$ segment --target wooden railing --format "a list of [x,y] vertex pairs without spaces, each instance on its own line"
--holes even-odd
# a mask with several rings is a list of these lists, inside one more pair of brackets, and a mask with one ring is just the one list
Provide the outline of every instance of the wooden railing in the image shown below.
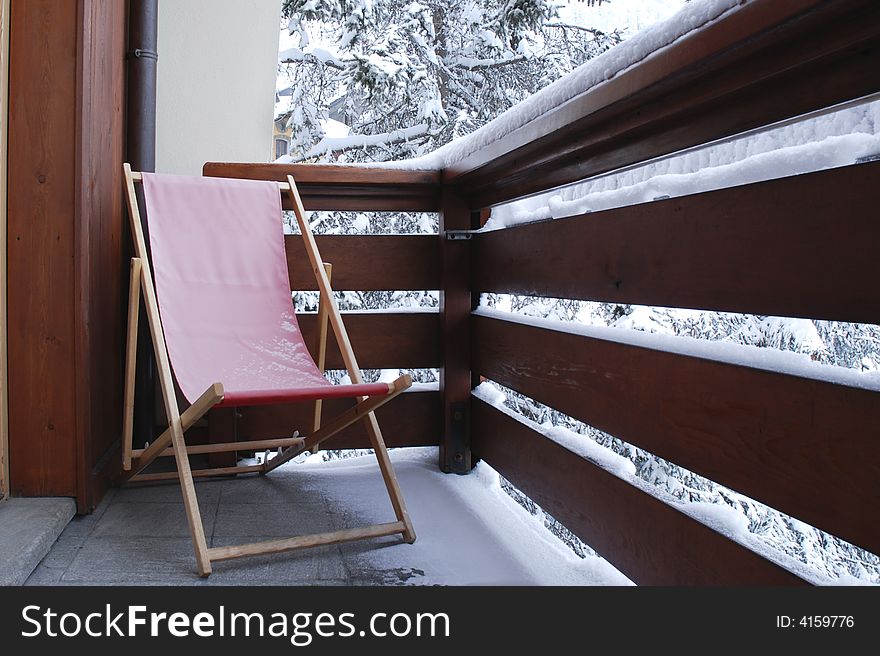
[[[365,366],[443,366],[441,393],[412,394],[385,415],[392,444],[441,443],[441,468],[465,472],[474,458],[483,458],[638,584],[798,584],[803,579],[545,437],[529,426],[469,394],[481,375],[873,552],[880,553],[880,393],[816,379],[472,314],[479,292],[496,292],[880,324],[875,268],[880,237],[880,162],[853,166],[452,239],[448,231],[473,228],[488,206],[880,92],[880,4],[870,0],[757,0],[675,42],[670,47],[438,173],[305,165],[206,165],[205,174],[282,180],[290,172],[301,183],[307,207],[326,209],[441,211],[441,237],[325,237],[321,245],[339,288],[441,289],[441,315],[354,315],[349,319],[354,342]],[[239,428],[254,439],[276,433],[289,416],[246,414]],[[294,246],[290,245],[292,277],[305,280]]]

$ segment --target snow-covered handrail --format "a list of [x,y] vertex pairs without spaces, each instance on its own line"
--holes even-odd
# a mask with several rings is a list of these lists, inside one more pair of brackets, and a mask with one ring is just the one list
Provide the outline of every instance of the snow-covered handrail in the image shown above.
[[208,162],[203,167],[203,174],[208,176],[280,181],[285,180],[287,175],[293,175],[297,182],[300,194],[307,210],[393,211],[432,212],[439,211],[441,206],[441,172],[425,170],[397,170],[360,165],[314,164],[290,163],[238,163]]
[[[444,169],[444,180],[459,186],[474,207],[485,207],[703,144],[871,93],[880,64],[877,45],[880,40],[877,3],[870,0],[790,0],[703,0],[690,3],[682,11],[590,61],[477,130],[421,158],[380,164],[390,168]],[[854,51],[864,52],[864,56],[836,65]]]

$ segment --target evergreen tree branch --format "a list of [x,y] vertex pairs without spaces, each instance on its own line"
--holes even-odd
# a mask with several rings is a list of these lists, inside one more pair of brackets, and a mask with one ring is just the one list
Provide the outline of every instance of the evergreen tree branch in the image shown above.
[[354,135],[339,138],[325,137],[317,144],[302,155],[292,156],[290,162],[295,163],[302,162],[333,153],[341,153],[353,150],[373,147],[384,148],[409,141],[424,136],[428,135],[428,127],[425,123],[380,134],[366,135]]
[[575,30],[591,34],[595,39],[607,37],[617,34],[616,31],[609,34],[599,29],[585,26],[556,22],[545,23],[545,27]]
[[518,55],[513,57],[500,59],[472,59],[459,57],[449,62],[449,65],[455,68],[462,69],[470,71],[491,69],[503,67],[527,61],[529,59],[524,55]]
[[320,57],[310,52],[304,52],[295,47],[283,52],[281,56],[286,55],[283,59],[279,58],[279,64],[315,63],[341,71],[346,71],[345,63],[332,56]]

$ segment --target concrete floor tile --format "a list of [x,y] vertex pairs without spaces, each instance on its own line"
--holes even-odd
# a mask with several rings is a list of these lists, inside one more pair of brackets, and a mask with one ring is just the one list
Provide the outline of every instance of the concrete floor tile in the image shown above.
[[[189,537],[190,533],[183,503],[160,503],[118,502],[113,503],[98,523],[91,535],[91,538],[114,537]],[[199,506],[206,535],[210,535],[213,529],[217,505],[201,501]]]
[[86,541],[85,537],[74,536],[62,534],[42,561],[39,566],[54,569],[66,569],[71,563]]
[[124,585],[164,584],[183,585],[201,584],[204,580],[198,577],[192,543],[189,538],[128,536],[124,537],[95,537],[88,539],[60,580],[58,584]]
[[24,584],[26,586],[45,586],[58,585],[62,576],[64,573],[64,569],[56,569],[47,567],[41,564],[33,571]]
[[303,502],[324,501],[324,496],[312,481],[313,477],[292,475],[287,472],[274,472],[264,476],[254,476],[231,480],[220,481],[221,500],[240,503],[287,504],[292,504]]
[[[182,503],[182,495],[180,486],[176,483],[157,484],[126,487],[116,490],[115,502],[137,502],[154,503],[171,502]],[[195,483],[195,490],[200,503],[215,503],[219,502],[222,481],[216,480],[210,480]]]
[[310,533],[331,531],[336,529],[333,519],[327,512],[326,507],[323,503],[303,502],[287,504],[231,503],[224,500],[219,505],[213,532],[214,537],[288,537]]
[[[345,581],[347,574],[340,552],[334,544],[314,548],[236,559],[214,563],[214,572],[209,580],[209,585],[323,585],[333,582]],[[214,546],[226,546],[240,543],[235,538],[215,538]]]

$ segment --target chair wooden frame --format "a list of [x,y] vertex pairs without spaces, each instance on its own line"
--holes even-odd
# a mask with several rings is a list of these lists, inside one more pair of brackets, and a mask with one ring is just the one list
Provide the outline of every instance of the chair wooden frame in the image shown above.
[[[401,534],[405,542],[412,543],[416,538],[374,411],[411,386],[411,378],[405,375],[388,384],[387,395],[358,397],[356,405],[322,425],[320,400],[316,402],[313,429],[309,435],[269,440],[186,446],[184,432],[224,398],[223,382],[214,383],[182,413],[179,409],[143,232],[134,183],[143,181],[143,176],[124,163],[126,195],[135,251],[131,264],[124,397],[123,453],[123,478],[127,482],[179,479],[186,515],[194,546],[198,572],[203,577],[210,575],[214,561],[397,534]],[[352,529],[232,546],[208,548],[193,482],[194,477],[231,475],[253,472],[265,474],[307,450],[316,450],[322,442],[358,421],[362,421],[370,438],[397,521]],[[132,450],[135,363],[138,318],[142,294],[155,353],[160,386],[169,427],[145,449]],[[363,379],[330,285],[330,267],[322,261],[293,178],[289,175],[286,183],[278,183],[280,193],[289,193],[320,294],[319,324],[323,333],[319,336],[318,365],[323,371],[327,322],[331,326],[352,383],[361,384]],[[191,470],[188,455],[250,449],[274,449],[283,448],[279,455],[258,465]],[[174,456],[177,472],[149,474],[140,473],[157,457]]]

